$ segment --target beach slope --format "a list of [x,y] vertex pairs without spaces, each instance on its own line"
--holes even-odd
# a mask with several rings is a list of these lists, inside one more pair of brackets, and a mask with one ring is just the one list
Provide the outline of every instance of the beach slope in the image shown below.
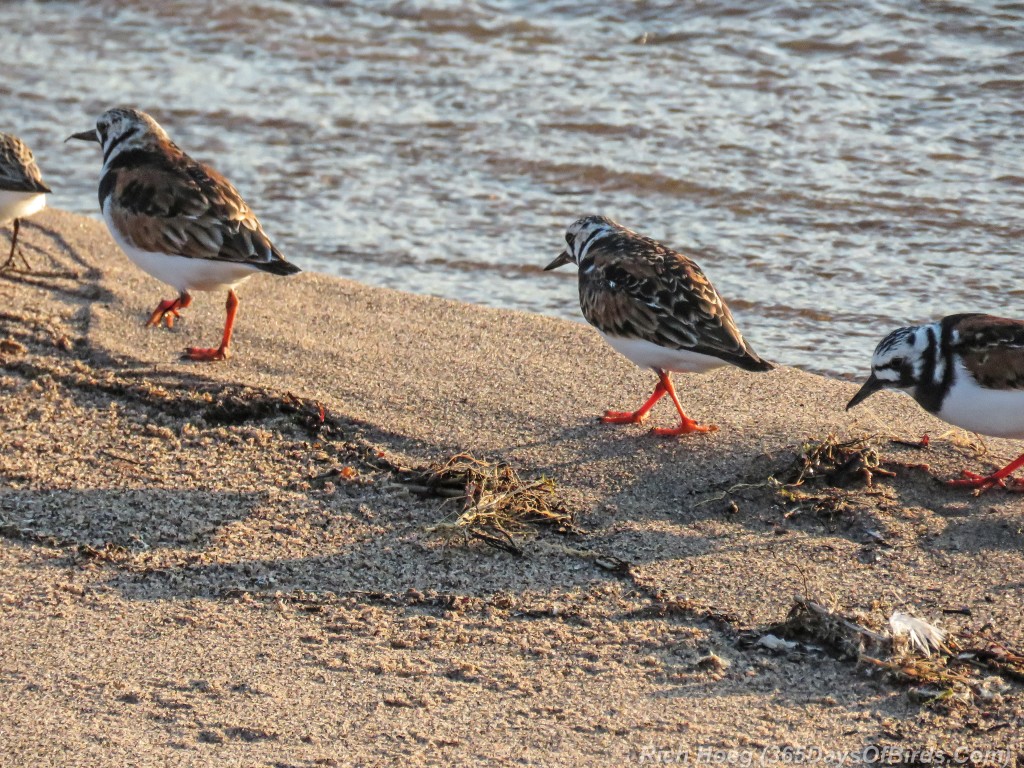
[[[894,609],[940,624],[965,648],[1024,648],[1024,498],[998,489],[977,498],[933,479],[1000,465],[1022,446],[951,431],[905,397],[885,392],[849,414],[843,410],[856,385],[781,367],[763,375],[729,369],[675,380],[688,414],[721,430],[674,440],[649,436],[647,427],[599,425],[604,408],[634,408],[648,396],[655,378],[615,355],[587,325],[374,288],[323,275],[258,276],[242,286],[232,360],[217,365],[180,361],[184,347],[215,344],[222,328],[224,295],[201,293],[173,330],[143,328],[148,313],[172,292],[132,267],[97,221],[50,209],[22,225],[23,246],[38,272],[0,278],[0,763],[19,766],[230,765],[622,765],[699,759],[701,748],[729,748],[770,761],[789,745],[856,751],[885,745],[1020,751],[1024,717],[1021,683],[1007,671],[967,669],[970,683],[931,695],[813,631],[771,651],[759,640],[785,620],[799,596],[882,633]],[[459,488],[430,489],[428,470],[461,455],[488,473],[500,462],[536,492],[555,523],[458,526]],[[674,425],[668,403],[656,407],[649,424]],[[564,277],[566,302],[575,302],[575,281]]]

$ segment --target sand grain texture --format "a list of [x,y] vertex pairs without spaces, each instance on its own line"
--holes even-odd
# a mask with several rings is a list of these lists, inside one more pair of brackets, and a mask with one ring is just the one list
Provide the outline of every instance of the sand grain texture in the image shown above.
[[[48,273],[0,279],[0,633],[0,764],[14,766],[622,765],[639,762],[646,749],[692,752],[702,745],[761,751],[791,744],[850,749],[887,745],[1023,749],[1021,683],[1004,683],[985,705],[926,706],[908,696],[906,688],[828,653],[799,658],[748,647],[743,635],[784,619],[797,593],[877,624],[894,608],[908,609],[958,634],[1023,647],[1024,499],[998,490],[977,498],[942,486],[914,464],[926,461],[937,476],[999,464],[1020,446],[988,440],[988,457],[902,397],[884,393],[850,414],[842,411],[855,386],[785,368],[759,376],[731,370],[677,379],[685,408],[721,431],[674,441],[650,437],[644,427],[609,427],[595,422],[602,409],[636,407],[655,381],[617,356],[585,325],[372,288],[324,276],[258,277],[243,286],[232,361],[202,366],[177,359],[183,347],[215,343],[223,321],[223,296],[202,294],[173,331],[142,328],[147,313],[170,292],[127,263],[99,222],[49,210],[22,228],[29,257]],[[438,540],[428,529],[453,512],[453,504],[415,495],[374,458],[378,453],[411,466],[463,453],[509,462],[526,478],[550,477],[582,534],[538,529],[519,539],[521,558],[472,542]],[[785,473],[806,444],[832,433],[842,438],[874,434],[895,476],[856,486],[828,509],[786,501],[766,480]],[[889,436],[911,441],[927,431],[935,438],[926,452],[889,442]],[[332,430],[316,435],[313,400],[324,404]],[[652,423],[673,424],[669,405],[658,405]],[[614,557],[631,570],[604,568]]]

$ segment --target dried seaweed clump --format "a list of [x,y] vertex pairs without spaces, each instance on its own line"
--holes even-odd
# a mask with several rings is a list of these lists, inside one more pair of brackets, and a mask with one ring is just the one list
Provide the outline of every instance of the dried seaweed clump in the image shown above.
[[505,463],[490,463],[461,452],[441,464],[436,464],[422,470],[409,470],[405,478],[414,492],[443,497],[462,503],[457,511],[429,530],[444,535],[462,534],[465,538],[479,539],[488,545],[519,555],[523,553],[512,537],[532,526],[551,526],[561,533],[575,532],[572,513],[556,498],[554,482],[545,478],[533,481],[524,481],[512,466]]
[[848,487],[855,484],[871,488],[876,475],[893,476],[894,473],[882,467],[882,458],[872,438],[862,438],[841,442],[830,433],[824,440],[804,444],[800,453],[789,466],[776,475],[777,493],[792,506],[785,516],[790,517],[809,509],[821,517],[833,519],[854,511],[863,501],[859,496],[864,492],[859,488],[853,491]]
[[755,643],[772,651],[791,653],[798,649],[803,656],[809,648],[780,638],[795,639],[820,646],[811,650],[831,649],[842,658],[855,659],[869,668],[881,670],[887,679],[900,686],[906,686],[908,696],[918,702],[947,709],[968,706],[983,707],[1000,701],[1002,695],[1014,683],[1024,682],[1024,656],[993,641],[978,647],[966,647],[932,624],[899,611],[893,613],[886,628],[878,632],[809,599],[797,597],[785,621],[769,628]]
[[892,681],[909,686],[908,695],[913,699],[931,706],[943,706],[947,708],[971,705],[982,707],[1000,702],[1003,694],[1011,689],[1011,683],[1024,683],[1024,655],[995,642],[989,642],[982,646],[962,647],[951,640],[938,655],[921,658],[905,649],[889,659],[863,657],[863,661],[882,669]]
[[796,639],[825,646],[838,654],[840,658],[858,659],[870,648],[887,645],[887,637],[816,602],[797,596],[784,622],[768,628],[768,633],[787,639]]
[[875,475],[894,476],[892,472],[882,468],[882,459],[873,438],[859,438],[842,442],[832,433],[820,441],[804,444],[801,453],[780,479],[785,486],[798,487],[816,481],[835,487],[845,487],[857,482],[862,482],[871,487]]

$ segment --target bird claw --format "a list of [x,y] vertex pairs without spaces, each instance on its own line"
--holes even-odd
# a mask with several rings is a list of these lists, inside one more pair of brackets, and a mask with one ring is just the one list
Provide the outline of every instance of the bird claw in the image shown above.
[[[15,272],[23,272],[28,273],[32,272],[32,267],[19,246],[16,251],[12,251],[8,258],[0,267],[0,273],[8,271]],[[25,269],[18,269],[15,262],[15,257],[19,257]]]
[[189,305],[180,297],[162,301],[153,312],[145,324],[145,327],[159,327],[161,323],[165,323],[168,329],[173,328],[175,319],[180,317],[180,309],[184,308]]
[[[1007,487],[1005,480],[994,475],[984,476],[978,474],[967,470],[962,470],[960,478],[953,479],[945,481],[948,487],[959,488],[969,488],[975,490],[975,495],[979,495],[984,492],[996,486],[1006,489]],[[1018,485],[1015,481],[1014,486]],[[1024,487],[1020,490],[1024,491]]]
[[694,433],[710,433],[718,431],[718,426],[713,424],[704,425],[691,421],[681,423],[680,426],[673,428],[652,428],[651,433],[658,436],[662,436],[671,437]]
[[223,361],[229,359],[229,353],[227,348],[222,346],[218,348],[198,348],[192,347],[186,349],[183,355],[183,359],[200,362],[204,362]]
[[601,423],[619,424],[628,423],[642,423],[647,419],[649,414],[638,411],[634,412],[624,412],[607,410],[601,419]]
[[175,319],[180,317],[180,313],[174,309],[163,310],[165,311],[156,310],[146,323],[144,327],[159,327],[163,322],[169,330],[173,327]]

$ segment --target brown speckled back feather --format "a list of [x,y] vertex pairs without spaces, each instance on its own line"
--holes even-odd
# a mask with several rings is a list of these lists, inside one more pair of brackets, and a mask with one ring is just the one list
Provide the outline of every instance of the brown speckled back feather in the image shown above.
[[17,137],[11,134],[0,133],[0,190],[22,192],[51,193],[50,189],[42,180],[41,173],[28,146]]
[[955,332],[953,348],[963,359],[965,367],[982,387],[997,389],[1024,389],[1024,321],[985,315],[965,315],[958,318],[953,326]]
[[580,297],[583,314],[590,323],[608,335],[646,340],[667,348],[687,350],[716,357],[748,370],[761,371],[771,369],[771,364],[764,361],[746,344],[724,302],[698,265],[654,240],[625,229],[597,240],[580,263]]
[[193,258],[249,263],[269,271],[285,274],[299,270],[285,261],[264,232],[259,221],[231,183],[213,169],[192,159],[170,142],[158,147],[129,151],[116,158],[107,169],[100,185],[100,205],[110,196],[109,215],[121,233],[138,249]]

